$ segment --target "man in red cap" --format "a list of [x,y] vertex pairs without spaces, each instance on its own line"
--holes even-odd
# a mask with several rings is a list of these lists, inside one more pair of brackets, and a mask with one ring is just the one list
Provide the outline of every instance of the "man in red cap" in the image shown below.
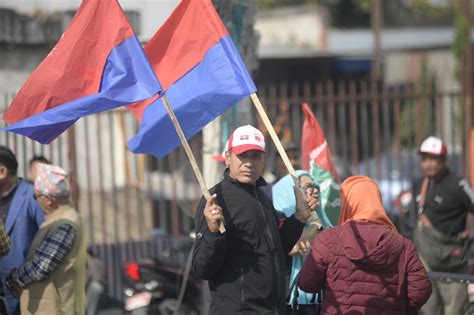
[[[420,219],[414,233],[414,239],[418,252],[428,271],[466,273],[468,253],[472,224],[472,214],[474,210],[474,193],[467,181],[450,171],[447,165],[447,148],[440,138],[431,136],[423,141],[419,150],[421,171],[424,177],[415,185],[414,192],[415,200]],[[422,308],[422,314],[465,314],[468,303],[467,287],[465,283],[438,281],[432,281],[433,287],[433,292],[429,300]]]
[[[203,197],[198,207],[195,220],[196,232],[196,243],[193,258],[193,269],[200,278],[208,280],[212,299],[209,314],[286,314],[286,295],[285,258],[296,243],[310,214],[308,209],[315,211],[319,202],[316,195],[307,196],[305,201],[300,194],[296,194],[296,212],[288,218],[279,230],[277,214],[272,204],[261,188],[267,184],[261,176],[264,168],[265,150],[265,140],[263,135],[257,128],[247,125],[238,128],[231,134],[225,156],[227,168],[224,173],[224,179],[210,190],[212,197],[207,202]],[[219,222],[225,222],[226,231],[222,234],[219,229]]]

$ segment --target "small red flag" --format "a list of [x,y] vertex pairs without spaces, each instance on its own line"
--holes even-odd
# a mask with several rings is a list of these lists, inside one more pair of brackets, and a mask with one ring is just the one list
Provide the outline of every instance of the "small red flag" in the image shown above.
[[313,163],[317,166],[331,173],[334,178],[339,182],[339,178],[330,153],[324,133],[307,103],[303,103],[302,108],[305,118],[303,126],[301,143],[302,165],[305,170],[310,170],[310,163]]

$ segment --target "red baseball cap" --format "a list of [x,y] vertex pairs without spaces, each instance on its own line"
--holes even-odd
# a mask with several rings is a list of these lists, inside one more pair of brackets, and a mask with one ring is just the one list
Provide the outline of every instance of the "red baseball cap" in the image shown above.
[[250,125],[247,125],[236,128],[229,138],[227,150],[233,152],[238,155],[247,151],[252,150],[256,150],[260,151],[265,152],[265,139],[261,131]]
[[423,141],[418,152],[420,154],[427,154],[432,156],[441,157],[445,157],[447,153],[447,148],[440,138],[439,138],[431,136],[429,137]]

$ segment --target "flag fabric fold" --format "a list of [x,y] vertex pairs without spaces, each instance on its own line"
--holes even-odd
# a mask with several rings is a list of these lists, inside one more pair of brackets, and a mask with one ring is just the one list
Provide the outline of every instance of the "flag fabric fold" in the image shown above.
[[340,209],[340,187],[339,178],[330,153],[325,136],[316,118],[307,103],[303,103],[302,107],[305,119],[303,125],[301,145],[302,163],[303,168],[310,171],[315,181],[320,187],[320,195],[321,205],[318,214],[321,218],[323,222],[330,222],[332,226],[337,225],[339,219]]
[[162,88],[125,14],[116,0],[84,0],[65,32],[54,48],[35,70],[20,90],[4,115],[4,120],[10,125],[2,130],[18,133],[45,144],[51,142],[76,121],[82,117],[151,98],[161,92]]
[[[187,139],[192,137],[211,121],[245,97],[255,92],[256,88],[233,42],[210,0],[182,0],[168,19],[145,47],[145,51],[162,85],[166,95]],[[129,149],[135,153],[147,153],[161,158],[180,145],[180,141],[161,99],[156,97],[154,99],[130,105],[128,108],[136,115],[140,122],[140,130],[128,143]]]

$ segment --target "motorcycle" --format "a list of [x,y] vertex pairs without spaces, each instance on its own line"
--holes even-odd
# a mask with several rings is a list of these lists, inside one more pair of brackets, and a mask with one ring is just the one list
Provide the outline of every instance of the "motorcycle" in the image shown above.
[[123,282],[124,280],[125,310],[130,315],[159,314],[161,315],[174,314],[198,315],[202,300],[201,296],[202,288],[202,282],[191,273],[189,275],[183,297],[178,310],[176,310],[180,294],[181,285],[185,276],[185,268],[177,266],[159,259],[150,259],[139,262],[134,261],[125,263]]

